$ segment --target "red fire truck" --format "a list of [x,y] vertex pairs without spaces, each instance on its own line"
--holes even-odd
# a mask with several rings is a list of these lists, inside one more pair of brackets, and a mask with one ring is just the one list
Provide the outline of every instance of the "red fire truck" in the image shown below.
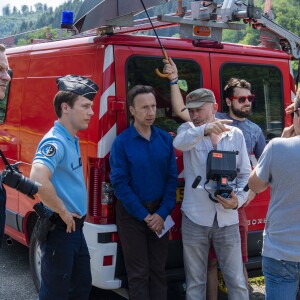
[[[140,25],[132,28],[106,26],[100,31],[76,35],[68,39],[7,49],[7,53],[12,75],[12,81],[8,87],[5,101],[0,102],[1,115],[0,148],[11,162],[20,161],[19,169],[28,176],[38,143],[53,124],[55,117],[52,101],[57,89],[55,79],[59,76],[70,74],[78,74],[92,78],[101,87],[93,107],[95,114],[87,130],[80,133],[82,159],[88,194],[88,211],[84,229],[90,253],[93,282],[94,286],[104,289],[118,290],[126,285],[126,274],[115,219],[114,205],[115,201],[109,178],[109,155],[112,144],[116,136],[130,125],[130,117],[126,103],[126,94],[129,88],[137,84],[151,85],[155,88],[157,95],[157,114],[156,125],[173,134],[182,122],[172,111],[170,100],[170,88],[168,80],[157,76],[153,70],[157,66],[163,69],[161,49],[156,37],[132,34],[140,29],[150,29],[149,25]],[[198,10],[184,16],[160,16],[159,21],[153,21],[155,27],[179,25],[180,38],[160,38],[169,55],[174,60],[180,72],[180,86],[183,96],[195,89],[203,87],[213,90],[222,112],[226,109],[222,96],[222,91],[229,77],[239,77],[251,82],[257,100],[253,104],[253,113],[250,119],[261,126],[267,140],[280,135],[284,127],[291,124],[292,119],[285,115],[284,109],[294,98],[294,84],[291,66],[291,58],[299,58],[299,38],[286,31],[282,32],[276,24],[264,16],[256,18],[249,16],[250,7],[244,4],[237,6],[236,1],[224,1],[223,7],[216,1],[207,1],[216,8],[210,11]],[[37,216],[33,209],[34,201],[7,187],[6,233],[10,238],[28,246],[30,250],[30,261],[33,278],[37,287],[39,286],[40,250],[35,238],[34,231]],[[168,281],[179,282],[184,281],[181,235],[181,216],[180,207],[184,190],[183,169],[181,153],[176,152],[179,172],[176,207],[172,215],[176,225],[170,230],[169,256],[167,264]],[[260,254],[262,243],[262,236],[269,199],[268,191],[257,196],[246,209],[249,225],[249,270],[260,270]],[[220,38],[222,29],[243,26],[233,21],[242,19],[261,31],[264,45],[253,46],[223,43]],[[269,49],[271,39],[274,44],[278,43],[280,49]],[[219,21],[215,18],[216,10]]]

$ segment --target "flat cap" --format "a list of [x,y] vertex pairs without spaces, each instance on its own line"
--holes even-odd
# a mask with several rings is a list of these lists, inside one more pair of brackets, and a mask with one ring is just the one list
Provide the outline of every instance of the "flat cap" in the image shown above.
[[189,93],[186,97],[186,107],[185,107],[180,111],[184,111],[186,109],[193,108],[197,108],[201,107],[204,103],[216,103],[216,100],[214,94],[211,90],[203,88],[200,88]]
[[97,93],[99,89],[96,83],[95,83],[90,79],[82,76],[76,75],[65,75],[67,76],[58,77],[56,80],[57,85],[59,91],[68,91],[77,94],[86,98],[92,101]]

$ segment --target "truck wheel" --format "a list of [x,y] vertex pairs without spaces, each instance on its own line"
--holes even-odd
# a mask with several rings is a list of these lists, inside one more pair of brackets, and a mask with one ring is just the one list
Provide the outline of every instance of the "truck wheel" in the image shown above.
[[36,229],[37,227],[35,226],[31,236],[29,250],[29,255],[30,269],[31,275],[33,279],[36,290],[39,291],[41,280],[41,251],[39,242],[37,241],[36,234]]

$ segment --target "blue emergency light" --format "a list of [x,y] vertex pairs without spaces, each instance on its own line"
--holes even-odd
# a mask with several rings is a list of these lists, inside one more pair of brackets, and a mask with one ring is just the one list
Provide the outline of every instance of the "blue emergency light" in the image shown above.
[[66,29],[72,29],[73,27],[73,12],[71,11],[63,11],[62,14],[61,28]]

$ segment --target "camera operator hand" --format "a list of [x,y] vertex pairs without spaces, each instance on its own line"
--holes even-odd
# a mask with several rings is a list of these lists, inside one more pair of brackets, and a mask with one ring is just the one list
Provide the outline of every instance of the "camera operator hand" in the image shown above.
[[250,204],[253,199],[254,199],[257,194],[258,193],[256,193],[253,191],[249,189],[248,196],[247,195],[247,200],[244,205],[244,207],[245,207]]
[[285,108],[285,111],[286,115],[290,115],[294,112],[295,108],[295,103],[291,103],[290,105]]
[[230,194],[230,198],[225,198],[219,195],[216,196],[216,197],[218,201],[224,208],[225,209],[237,209],[238,207],[238,199],[235,193],[232,191]]
[[295,130],[294,129],[294,125],[290,125],[292,126],[286,127],[284,128],[281,136],[283,138],[289,138],[295,136],[296,136]]
[[219,120],[219,119],[213,122],[209,123],[208,122],[204,130],[204,135],[208,135],[212,133],[217,134],[218,134],[222,133],[226,131],[230,131],[231,130],[224,125],[229,124],[230,124],[234,121],[226,119]]

